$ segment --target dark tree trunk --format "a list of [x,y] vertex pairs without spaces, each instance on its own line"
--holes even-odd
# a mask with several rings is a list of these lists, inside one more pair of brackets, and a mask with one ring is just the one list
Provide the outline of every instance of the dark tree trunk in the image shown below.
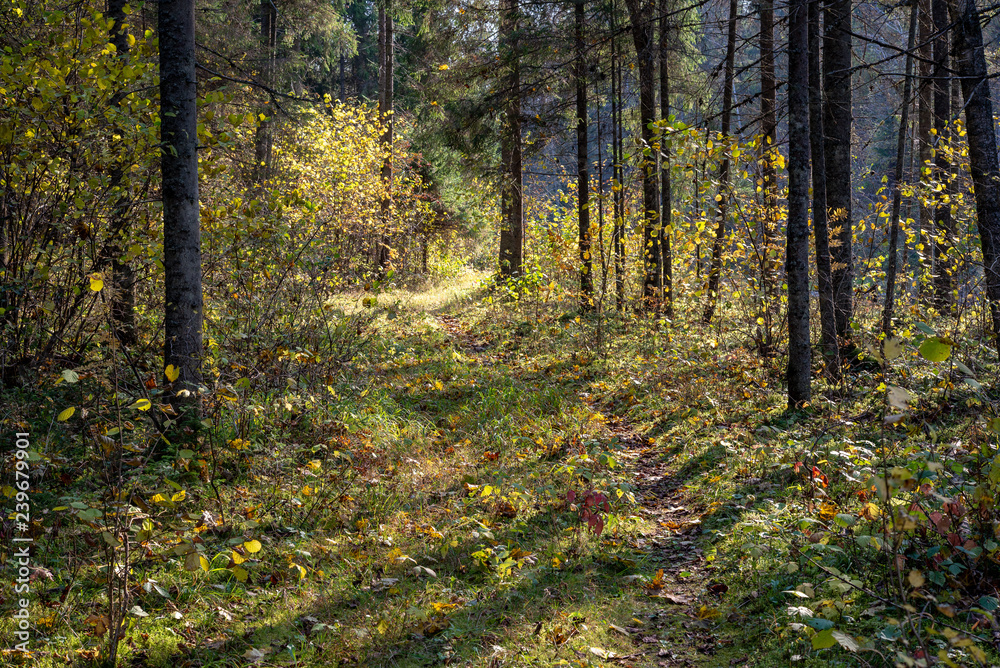
[[339,60],[339,98],[342,103],[346,103],[346,78],[345,73],[346,59],[345,54],[341,52]]
[[775,237],[777,225],[778,199],[776,173],[772,154],[777,149],[776,138],[776,90],[774,56],[774,17],[773,0],[761,0],[759,12],[760,24],[759,44],[760,48],[761,122],[760,133],[762,141],[760,152],[763,199],[763,205],[760,217],[761,244],[759,258],[760,282],[760,317],[763,324],[758,330],[758,341],[762,354],[769,354],[773,347],[772,334],[772,320],[774,300],[780,283],[777,241]]
[[506,59],[509,69],[505,115],[501,138],[502,186],[500,250],[499,255],[499,277],[504,278],[519,276],[522,270],[523,250],[523,213],[521,123],[521,104],[518,23],[518,0],[504,0],[501,15],[500,33],[502,56]]
[[654,126],[656,119],[655,90],[655,72],[657,60],[657,52],[654,41],[654,25],[653,12],[656,0],[627,0],[633,38],[637,55],[640,85],[640,126],[643,145],[643,161],[642,170],[644,222],[643,227],[643,308],[651,311],[658,308],[661,264],[659,222],[659,179],[654,145],[656,141]]
[[[128,227],[127,214],[132,198],[128,190],[121,190],[127,164],[117,164],[113,176],[111,190],[119,189],[113,212],[114,220],[110,223],[113,237],[110,244],[112,279],[112,292],[110,310],[112,328],[116,339],[122,346],[130,346],[136,343],[137,339],[135,313],[135,275],[132,266],[127,262],[120,261],[124,252],[125,234]],[[128,60],[130,50],[125,10],[126,0],[108,0],[108,18],[114,21],[113,33],[110,39],[116,48],[116,55],[123,60]],[[118,96],[114,96],[112,104],[117,102]]]
[[[933,81],[931,77],[933,72],[933,48],[932,44],[933,22],[931,11],[931,0],[919,0],[919,30],[917,54],[919,58],[918,72],[920,79],[918,125],[919,178],[923,182],[927,182],[930,169],[927,164],[931,159],[933,116]],[[918,247],[918,265],[915,272],[918,293],[923,301],[926,296],[925,280],[929,281],[933,272],[932,259],[933,209],[921,201],[919,208],[919,218],[917,239]]]
[[[664,313],[670,319],[673,315],[672,232],[672,193],[670,152],[664,141],[661,145],[660,196],[661,236],[660,240],[662,269],[661,274]],[[660,116],[663,121],[670,121],[670,69],[669,65],[670,39],[673,32],[669,17],[669,9],[668,0],[660,0],[660,42],[659,47],[660,65]]]
[[849,324],[853,316],[853,262],[852,239],[853,230],[851,160],[851,136],[853,119],[852,102],[852,40],[851,36],[852,0],[827,0],[825,9],[824,66],[825,107],[824,112],[825,153],[827,185],[827,216],[831,234],[832,281],[836,311],[837,334],[843,337],[849,335]]
[[[259,7],[260,15],[262,62],[260,77],[261,81],[267,86],[274,86],[274,72],[277,26],[277,15],[276,8],[272,0],[262,0]],[[267,117],[258,124],[255,139],[256,181],[261,182],[267,179],[270,175],[273,159],[273,140],[272,123],[270,119],[272,112],[268,107],[263,114]]]
[[810,160],[808,38],[808,0],[792,0],[789,19],[788,74],[789,152],[786,260],[789,345],[787,373],[789,409],[794,409],[809,401],[811,396],[811,369],[809,283],[809,228],[808,221]]
[[760,4],[760,33],[761,135],[763,140],[761,152],[764,159],[761,171],[763,180],[764,212],[761,223],[765,254],[762,260],[762,287],[768,296],[774,288],[772,281],[777,279],[776,273],[777,265],[772,259],[772,253],[776,252],[776,215],[778,201],[776,171],[770,154],[776,149],[776,90],[774,56],[774,19],[773,0],[762,0]]
[[836,325],[836,312],[832,280],[830,243],[826,197],[825,151],[821,68],[820,9],[818,2],[809,2],[809,38],[810,136],[813,195],[812,209],[821,321],[821,344],[825,359],[825,370],[832,380],[840,379],[840,359]]
[[197,415],[197,387],[201,381],[203,299],[202,295],[198,181],[196,72],[194,0],[159,0],[158,11],[160,74],[161,161],[165,284],[165,333],[164,364],[176,367],[180,375],[173,388],[189,390],[188,396],[171,395],[175,410],[187,413],[193,420]]
[[[730,191],[730,162],[727,156],[723,160],[719,170],[719,193],[721,197],[718,204],[716,227],[708,283],[708,300],[703,317],[703,323],[710,323],[714,315],[717,301],[722,269],[722,258]],[[728,141],[731,127],[735,71],[734,65],[735,57],[738,0],[730,0],[728,27],[727,47],[724,74],[724,85],[721,133],[724,141]]]
[[624,255],[624,219],[625,203],[623,155],[622,113],[622,73],[617,50],[617,38],[612,38],[611,47],[612,93],[613,171],[613,225],[612,238],[616,302],[616,307],[619,312],[623,311],[625,294]]
[[578,236],[579,256],[581,264],[580,273],[580,308],[586,312],[594,309],[593,267],[591,245],[589,191],[589,176],[587,74],[584,34],[585,22],[585,0],[575,0],[576,93],[578,204]]
[[1000,352],[1000,167],[998,163],[997,142],[980,19],[974,0],[956,0],[948,5],[953,25],[953,38],[957,72],[961,79],[965,110],[970,169],[974,185],[978,227],[981,243],[987,296],[992,320],[995,345]]
[[[943,182],[950,180],[951,164],[943,148],[950,140],[951,100],[951,67],[949,53],[948,29],[950,25],[947,0],[932,0],[932,12],[936,36],[933,46],[934,58],[934,120],[936,148],[934,163],[938,181]],[[933,249],[935,271],[934,276],[935,305],[941,309],[947,309],[950,304],[953,287],[951,263],[948,256],[954,231],[950,203],[943,202],[938,204],[935,214],[936,225]]]
[[899,126],[897,140],[896,160],[893,185],[893,199],[891,211],[886,288],[882,319],[883,341],[888,340],[892,333],[891,323],[894,306],[895,285],[897,269],[897,255],[899,232],[899,220],[901,204],[903,169],[906,141],[908,134],[908,115],[912,90],[912,74],[913,60],[912,55],[915,44],[918,18],[918,6],[915,2],[911,7],[907,54],[905,64],[905,77]]
[[381,60],[379,70],[379,116],[384,129],[381,141],[385,157],[381,169],[381,176],[384,192],[381,204],[381,224],[382,228],[377,251],[377,273],[384,279],[391,266],[390,230],[392,223],[393,153],[394,135],[394,25],[391,0],[385,0],[385,4],[380,9],[379,21],[380,33],[379,39]]

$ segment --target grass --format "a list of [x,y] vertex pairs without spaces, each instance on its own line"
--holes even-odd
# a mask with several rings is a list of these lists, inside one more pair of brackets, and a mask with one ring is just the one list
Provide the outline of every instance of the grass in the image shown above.
[[[995,573],[992,551],[945,549],[911,505],[919,480],[944,492],[956,483],[989,488],[989,437],[983,433],[975,393],[935,392],[938,370],[909,353],[895,373],[926,395],[918,409],[938,417],[909,420],[909,427],[882,426],[878,373],[855,371],[841,388],[819,384],[818,401],[802,412],[785,411],[778,360],[762,360],[733,336],[679,320],[669,328],[637,318],[581,316],[544,301],[509,305],[477,292],[482,276],[467,274],[444,286],[382,293],[379,303],[393,304],[371,344],[345,366],[329,367],[314,353],[279,350],[271,359],[231,361],[229,390],[216,390],[207,403],[208,424],[195,451],[102,479],[109,463],[132,458],[127,449],[102,453],[83,426],[51,420],[61,403],[38,404],[30,393],[8,403],[7,423],[31,427],[48,484],[34,486],[35,564],[52,575],[37,574],[32,591],[32,657],[5,654],[5,660],[40,666],[98,662],[107,645],[104,531],[131,541],[128,617],[119,661],[131,666],[278,666],[889,665],[943,652],[957,666],[996,659],[980,635],[993,624],[989,607]],[[937,524],[972,540],[968,514]],[[925,476],[928,460],[952,465],[952,481]],[[114,501],[123,488],[144,501],[114,515]],[[882,471],[895,493],[881,500],[870,481]],[[915,518],[905,531],[889,527],[887,519],[905,510]],[[191,550],[205,557],[210,569],[184,567]],[[83,519],[75,505],[106,510],[102,519]],[[74,389],[85,395],[101,385],[97,376]],[[256,380],[241,386],[236,380],[251,367]],[[156,525],[150,536],[139,535],[144,519]],[[0,631],[7,638],[14,629],[5,615]]]

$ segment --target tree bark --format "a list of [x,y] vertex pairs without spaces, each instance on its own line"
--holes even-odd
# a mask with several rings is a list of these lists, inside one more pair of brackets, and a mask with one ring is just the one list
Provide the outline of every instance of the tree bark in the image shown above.
[[391,266],[390,230],[392,223],[393,154],[394,132],[394,25],[391,0],[386,0],[379,10],[380,46],[381,60],[379,70],[379,116],[384,129],[381,139],[384,156],[381,172],[381,178],[384,190],[381,205],[381,232],[377,252],[377,271],[380,278],[385,278]]
[[174,410],[193,419],[197,417],[197,387],[201,381],[203,299],[201,283],[201,249],[198,182],[196,73],[194,0],[159,0],[158,11],[160,74],[161,161],[165,284],[165,331],[164,364],[176,367],[180,376],[173,386],[176,390],[189,390],[189,395],[181,396],[171,393]]
[[832,281],[836,311],[837,335],[847,337],[853,313],[853,262],[852,239],[853,234],[851,156],[851,135],[853,119],[852,102],[852,41],[851,34],[852,0],[828,0],[825,7],[824,66],[825,107],[824,111],[825,153],[827,185],[827,217],[831,230]]
[[[708,299],[703,318],[705,324],[711,323],[717,303],[722,267],[722,257],[728,211],[730,188],[729,180],[730,162],[728,156],[721,162],[719,173],[719,192],[720,198],[717,209],[717,220],[708,283]],[[721,134],[724,142],[728,142],[731,126],[731,118],[733,102],[735,70],[734,65],[736,41],[737,16],[738,0],[730,0],[727,45],[724,75],[724,85]]]
[[[618,39],[613,37],[611,43],[612,94],[613,172],[613,223],[612,238],[616,302],[616,309],[620,312],[624,309],[625,286],[624,263],[624,217],[625,205],[622,126],[621,110],[622,104],[622,72],[617,49]],[[614,19],[612,15],[612,26],[614,31]]]
[[957,73],[961,78],[963,96],[966,102],[965,110],[970,169],[974,185],[978,227],[982,249],[987,297],[992,321],[995,347],[1000,351],[1000,166],[998,162],[997,145],[987,67],[984,55],[982,30],[978,11],[973,0],[953,0],[948,7],[953,25],[952,32]]
[[[111,324],[114,336],[122,346],[130,346],[135,344],[137,340],[135,313],[135,273],[130,263],[121,260],[124,251],[125,233],[128,228],[127,212],[131,204],[132,197],[128,190],[120,190],[115,202],[111,230],[112,237],[110,244],[112,279],[112,293],[110,306]],[[115,45],[117,57],[128,61],[130,51],[125,10],[126,0],[107,0],[108,18],[115,21],[110,41]],[[110,190],[121,189],[127,164],[116,164]],[[113,97],[112,104],[117,103],[118,95]]]
[[[662,269],[660,273],[664,314],[670,319],[673,315],[672,232],[672,192],[670,152],[666,144],[667,137],[663,133],[660,152],[662,161],[660,173],[660,218],[661,236],[660,240]],[[660,117],[666,123],[670,118],[670,72],[669,61],[672,26],[668,18],[669,10],[668,0],[660,0],[660,41],[659,45],[660,67]]]
[[586,55],[584,38],[585,18],[585,0],[575,0],[576,99],[577,143],[578,211],[578,245],[580,264],[580,305],[582,311],[590,311],[594,309],[593,263],[591,249],[589,190],[589,163],[587,79]]
[[[260,7],[261,49],[263,54],[260,78],[265,85],[273,87],[277,28],[276,23],[277,15],[276,8],[272,0],[261,0]],[[265,106],[264,114],[267,118],[259,123],[256,130],[255,141],[255,157],[256,163],[255,170],[256,180],[261,183],[270,176],[273,159],[273,132],[270,109]]]
[[501,13],[500,34],[502,55],[510,67],[507,84],[508,88],[504,124],[501,137],[501,168],[503,182],[501,188],[501,227],[499,261],[499,278],[504,279],[518,276],[522,273],[523,250],[523,182],[521,132],[521,106],[518,19],[518,0],[503,0]]
[[655,90],[655,72],[657,60],[657,51],[654,47],[654,25],[653,12],[656,0],[627,0],[633,38],[637,56],[640,84],[640,132],[643,143],[643,208],[644,212],[643,235],[643,308],[650,311],[658,308],[659,296],[661,255],[660,251],[659,188],[655,150],[656,138],[653,126],[656,121]]
[[786,242],[786,277],[787,281],[789,349],[787,370],[788,394],[788,407],[793,410],[811,399],[811,374],[809,270],[809,228],[808,221],[810,160],[808,38],[808,0],[792,0],[789,11],[788,82],[789,142],[787,237]]
[[[918,125],[919,178],[925,184],[929,181],[932,139],[931,130],[933,126],[933,63],[933,21],[931,13],[931,0],[918,0],[919,20],[918,72],[920,79]],[[918,294],[923,301],[927,295],[925,281],[930,281],[933,271],[932,256],[934,210],[922,201],[919,207],[919,218],[917,239],[918,247],[918,265],[915,269]]]
[[[934,161],[936,176],[940,184],[950,181],[951,164],[943,149],[950,139],[951,103],[951,82],[948,31],[950,24],[947,0],[932,0],[932,15],[937,35],[933,43],[934,63],[934,100],[935,154]],[[948,255],[954,233],[950,203],[940,202],[935,211],[935,229],[933,249],[935,271],[934,276],[934,303],[940,309],[947,309],[951,302],[952,285],[952,272]]]
[[771,155],[776,148],[776,91],[774,53],[774,17],[773,0],[762,0],[760,4],[760,42],[761,128],[761,150],[764,212],[761,218],[761,236],[763,243],[763,256],[761,260],[761,282],[763,309],[770,311],[771,296],[776,287],[778,264],[773,260],[777,253],[776,220],[778,201],[776,171]]
[[893,199],[891,212],[886,287],[882,318],[883,341],[888,340],[892,333],[891,324],[894,306],[895,283],[897,270],[897,255],[899,232],[899,220],[901,204],[903,169],[906,141],[908,134],[908,114],[912,89],[912,75],[913,59],[912,55],[915,44],[918,15],[918,5],[914,2],[911,7],[907,52],[905,64],[905,76],[897,141],[896,160],[893,185]]
[[832,380],[840,380],[840,359],[836,323],[836,311],[832,279],[830,241],[826,197],[825,144],[824,137],[820,25],[820,10],[818,2],[809,2],[808,46],[809,50],[810,122],[810,139],[813,195],[812,209],[821,321],[821,346],[824,352],[826,373]]

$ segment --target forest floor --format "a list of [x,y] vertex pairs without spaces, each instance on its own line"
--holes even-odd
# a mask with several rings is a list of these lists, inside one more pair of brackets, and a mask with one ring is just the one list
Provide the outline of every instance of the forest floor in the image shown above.
[[[327,367],[314,355],[277,348],[245,364],[251,383],[233,382],[211,406],[213,435],[198,450],[157,461],[119,483],[149,497],[148,517],[158,520],[153,536],[132,534],[128,581],[121,586],[129,607],[120,662],[136,667],[279,666],[762,666],[893,665],[936,653],[958,666],[991,660],[1000,630],[993,620],[992,566],[969,546],[950,560],[962,569],[936,579],[928,557],[884,558],[893,501],[874,496],[870,472],[904,467],[923,452],[922,436],[885,422],[879,364],[861,364],[839,388],[817,381],[814,405],[795,414],[786,411],[779,358],[760,358],[730,321],[709,327],[681,318],[669,324],[638,316],[580,315],[537,298],[505,303],[481,289],[482,275],[468,274],[444,287],[378,295],[385,310],[370,344],[343,367]],[[107,470],[108,456],[74,452],[72,427],[49,417],[30,428],[46,435],[43,457],[56,484],[32,499],[48,515],[36,532],[32,656],[4,655],[25,665],[54,666],[106,657],[108,585],[101,519],[78,517],[110,494],[95,471]],[[28,398],[18,397],[6,419],[29,421]],[[963,395],[932,404],[942,415],[965,400]],[[975,438],[953,413],[951,427]],[[178,507],[195,520],[179,527]]]

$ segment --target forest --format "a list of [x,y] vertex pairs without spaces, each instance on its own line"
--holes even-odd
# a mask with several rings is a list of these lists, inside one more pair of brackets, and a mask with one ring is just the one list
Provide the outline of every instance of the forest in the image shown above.
[[0,665],[52,668],[675,666],[1000,666],[1000,165],[993,102],[1000,93],[998,6],[951,0],[0,0]]

